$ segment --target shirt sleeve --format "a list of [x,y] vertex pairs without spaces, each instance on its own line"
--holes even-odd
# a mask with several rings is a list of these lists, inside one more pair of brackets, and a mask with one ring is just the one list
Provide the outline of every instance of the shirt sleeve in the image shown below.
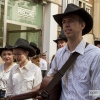
[[[91,67],[91,86],[92,86],[92,89],[90,89],[94,91],[95,90],[95,93],[94,94],[92,94],[92,98],[93,98],[93,100],[96,100],[97,98],[100,98],[100,54],[96,55],[95,59],[93,60],[92,67]],[[92,92],[93,93],[93,92]],[[96,93],[96,94],[95,94]]]
[[40,68],[37,68],[35,73],[34,86],[35,87],[41,83],[42,81],[42,74]]
[[56,54],[51,64],[51,68],[47,74],[47,76],[49,76],[53,77],[57,72],[58,71],[57,66],[57,56]]
[[7,83],[7,91],[6,96],[12,95],[13,93],[13,88],[12,75],[12,70],[11,70]]

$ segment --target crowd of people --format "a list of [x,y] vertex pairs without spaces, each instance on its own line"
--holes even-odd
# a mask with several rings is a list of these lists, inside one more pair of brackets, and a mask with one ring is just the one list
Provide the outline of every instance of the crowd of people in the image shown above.
[[[0,54],[3,61],[3,62],[0,66],[0,88],[4,94],[2,97],[11,95],[15,95],[24,93],[32,91],[37,91],[40,87],[42,80],[46,75],[50,77],[54,77],[58,70],[60,70],[64,64],[73,53],[78,52],[79,54],[78,58],[76,60],[72,66],[68,69],[64,75],[61,80],[62,90],[59,100],[100,100],[100,94],[98,95],[93,96],[89,96],[89,90],[100,90],[100,84],[99,86],[100,78],[100,41],[94,41],[95,46],[91,44],[85,45],[87,44],[82,37],[84,35],[90,32],[93,26],[93,20],[91,16],[84,8],[80,8],[77,6],[73,4],[68,4],[66,9],[64,13],[58,14],[53,16],[56,22],[59,24],[62,29],[61,33],[57,39],[52,41],[58,44],[57,45],[57,51],[55,55],[53,55],[52,59],[50,63],[50,64],[46,58],[46,52],[41,54],[40,50],[35,43],[31,42],[30,44],[27,40],[20,38],[15,42],[14,46],[7,45],[3,48],[0,48]],[[47,66],[50,65],[50,70],[47,74]]]
[[0,66],[0,83],[1,95],[2,93],[1,97],[7,96],[20,94],[32,91],[35,91],[39,89],[42,79],[46,74],[47,68],[47,61],[41,57],[40,56],[40,50],[35,43],[31,42],[29,45],[29,42],[27,40],[20,38],[19,38],[14,45],[15,46],[7,45],[3,48],[0,48],[0,54],[3,61],[1,65]]

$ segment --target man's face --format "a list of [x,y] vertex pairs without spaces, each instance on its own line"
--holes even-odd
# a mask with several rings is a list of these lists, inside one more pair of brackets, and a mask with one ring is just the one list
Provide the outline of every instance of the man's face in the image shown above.
[[83,20],[77,15],[70,15],[65,17],[64,17],[62,21],[62,24],[64,32],[68,39],[71,38],[76,38],[82,36],[82,31],[85,27],[85,22],[83,22]]
[[42,57],[42,59],[46,59],[46,55],[44,54],[40,57]]
[[17,49],[13,49],[13,51],[14,57],[19,64],[21,64],[25,62],[27,60],[29,52],[19,48]]
[[57,43],[57,47],[58,49],[63,47],[67,44],[65,40],[59,40]]

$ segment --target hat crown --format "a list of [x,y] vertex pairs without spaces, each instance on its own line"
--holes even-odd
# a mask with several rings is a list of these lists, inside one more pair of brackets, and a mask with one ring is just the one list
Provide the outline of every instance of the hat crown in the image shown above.
[[12,46],[8,44],[4,47],[7,49],[11,49],[12,47]]
[[19,38],[16,42],[14,46],[15,47],[22,45],[26,45],[24,46],[29,45],[29,42],[27,40],[20,38]]
[[31,42],[30,41],[30,45],[34,47],[38,47],[37,46],[35,43]]
[[59,38],[64,38],[65,37],[66,39],[66,35],[61,33],[58,38],[61,39]]
[[56,40],[52,40],[57,43],[59,40],[63,40],[67,42],[67,38],[66,35],[65,35],[63,30],[61,30],[61,32],[59,36]]
[[73,4],[68,4],[67,7],[64,12],[65,13],[71,12],[76,10],[81,9],[79,7]]
[[30,46],[34,48],[35,50],[36,48],[36,55],[39,55],[40,54],[40,50],[35,43],[31,42],[30,41]]
[[67,40],[66,34],[65,36],[63,29],[62,31],[61,29],[61,32],[58,38],[59,39],[61,39],[66,38]]
[[3,50],[8,50],[12,51],[13,49],[13,47],[12,46],[7,44],[4,48],[0,48],[0,56]]

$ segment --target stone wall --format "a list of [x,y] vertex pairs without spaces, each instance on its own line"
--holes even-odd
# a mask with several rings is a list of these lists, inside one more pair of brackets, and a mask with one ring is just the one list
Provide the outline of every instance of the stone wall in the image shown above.
[[94,28],[93,32],[97,38],[100,37],[100,0],[94,0]]

